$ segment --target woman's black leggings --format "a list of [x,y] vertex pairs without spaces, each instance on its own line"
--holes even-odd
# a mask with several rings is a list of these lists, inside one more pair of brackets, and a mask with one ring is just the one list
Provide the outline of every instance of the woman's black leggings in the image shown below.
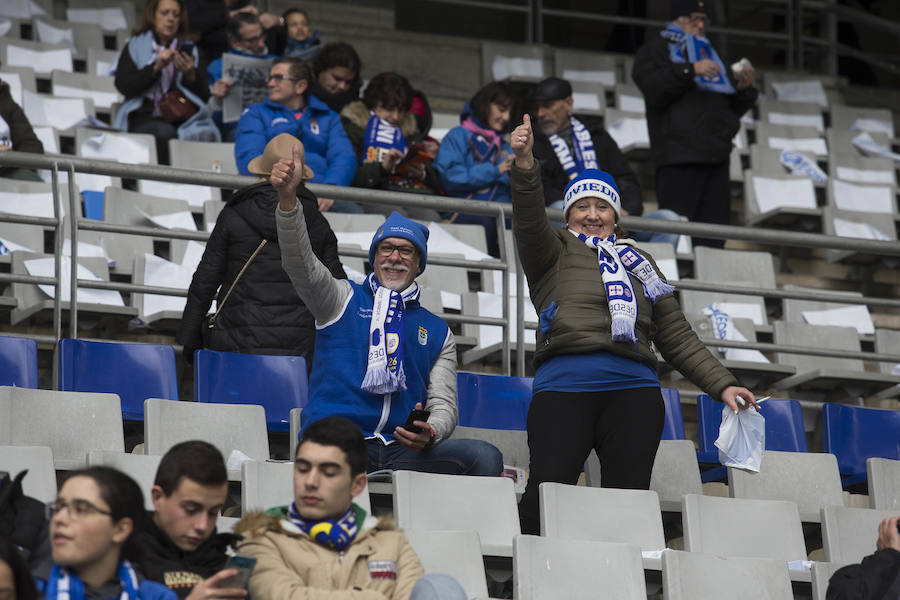
[[540,535],[540,528],[538,487],[544,481],[575,484],[591,449],[595,449],[601,464],[601,486],[611,488],[648,489],[654,460],[664,425],[665,406],[658,386],[597,392],[540,392],[534,395],[528,412],[527,425],[530,465],[527,487],[519,505],[522,533]]

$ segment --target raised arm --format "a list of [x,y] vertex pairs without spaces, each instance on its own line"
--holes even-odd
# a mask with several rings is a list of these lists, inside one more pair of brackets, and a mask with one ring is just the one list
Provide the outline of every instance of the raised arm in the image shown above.
[[278,192],[279,204],[276,214],[279,244],[282,252],[282,265],[292,282],[296,291],[313,315],[317,323],[327,323],[339,315],[351,293],[349,281],[335,279],[327,267],[318,260],[311,247],[303,212],[298,205],[296,191],[302,176],[302,165],[298,146],[294,146],[292,160],[282,159],[273,166],[270,182]]

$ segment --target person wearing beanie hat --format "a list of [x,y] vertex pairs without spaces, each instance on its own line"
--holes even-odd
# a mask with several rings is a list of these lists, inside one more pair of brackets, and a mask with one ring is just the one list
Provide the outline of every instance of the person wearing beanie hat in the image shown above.
[[[602,169],[610,174],[618,184],[621,192],[620,214],[679,221],[679,214],[666,210],[653,211],[644,215],[641,189],[637,176],[613,139],[605,129],[601,120],[590,116],[573,114],[572,85],[567,81],[557,77],[548,77],[537,84],[532,97],[537,126],[535,133],[534,155],[541,162],[541,173],[546,205],[551,208],[563,208],[563,191],[570,182],[587,169]],[[677,244],[678,235],[654,232],[630,232],[634,240]]]
[[539,164],[532,153],[534,139],[528,114],[512,133],[510,144],[516,156],[510,173],[513,210],[513,232],[532,301],[539,320],[534,356],[535,370],[527,422],[530,459],[528,483],[518,509],[523,534],[540,533],[538,490],[543,481],[575,484],[590,450],[595,450],[600,460],[604,487],[648,489],[665,416],[653,345],[668,363],[703,390],[737,411],[739,397],[747,400],[745,408],[756,404],[754,395],[727,371],[691,329],[676,298],[648,252],[635,248],[616,226],[622,206],[616,181],[606,172],[588,168],[569,183],[564,194],[565,229],[552,228],[545,209]]
[[[659,209],[668,209],[693,221],[723,224],[730,223],[729,162],[733,139],[740,127],[740,117],[755,104],[758,92],[754,84],[754,70],[745,59],[728,69],[705,34],[709,19],[707,0],[671,0],[670,9],[671,21],[659,36],[646,42],[635,55],[632,77],[644,96],[652,159],[656,170],[656,191]],[[694,238],[694,244],[722,247],[725,242],[713,239]]]
[[[315,338],[314,318],[281,267],[281,253],[277,240],[275,217],[278,195],[268,179],[273,167],[280,159],[293,156],[293,147],[297,147],[302,181],[310,179],[314,175],[303,159],[303,144],[295,137],[285,133],[271,139],[261,154],[250,161],[250,171],[261,177],[260,181],[236,191],[219,214],[191,283],[176,338],[184,347],[183,357],[189,363],[193,363],[194,351],[201,348],[230,352],[304,356],[308,364],[312,363]],[[317,197],[302,184],[297,187],[296,196],[302,207],[308,229],[307,233],[315,253],[333,276],[342,279],[346,277],[338,255],[337,240],[327,220],[319,211]],[[209,328],[207,314],[215,297],[219,308],[214,327]],[[239,274],[264,239],[266,242],[238,279]],[[227,303],[224,298],[231,288]]]
[[[368,472],[384,469],[405,469],[454,474],[497,476],[503,471],[502,456],[493,445],[477,440],[449,439],[457,423],[456,386],[457,359],[454,337],[446,322],[423,307],[419,301],[420,291],[415,279],[426,268],[428,228],[395,212],[374,233],[368,255],[374,271],[359,283],[334,278],[313,254],[306,231],[304,213],[296,208],[295,190],[303,177],[299,148],[295,148],[292,160],[282,159],[273,166],[270,180],[280,196],[276,216],[283,268],[314,316],[317,328],[316,349],[309,384],[309,401],[303,412],[303,427],[328,416],[342,416],[357,424],[366,435],[369,452]],[[406,427],[408,416],[413,423]],[[413,415],[414,410],[426,411]]]

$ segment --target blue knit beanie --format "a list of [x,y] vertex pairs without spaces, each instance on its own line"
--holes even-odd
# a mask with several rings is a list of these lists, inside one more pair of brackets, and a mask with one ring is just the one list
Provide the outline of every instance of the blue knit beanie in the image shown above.
[[616,215],[616,221],[621,215],[621,202],[618,188],[613,177],[609,173],[595,169],[586,169],[568,183],[564,192],[564,218],[566,218],[570,206],[579,199],[585,197],[595,197],[606,201],[614,208]]
[[427,255],[427,242],[429,235],[429,231],[427,227],[403,216],[395,211],[387,219],[383,225],[378,228],[372,240],[369,251],[369,263],[374,265],[376,247],[383,239],[394,237],[405,239],[414,244],[419,251],[420,257],[420,273],[425,270]]

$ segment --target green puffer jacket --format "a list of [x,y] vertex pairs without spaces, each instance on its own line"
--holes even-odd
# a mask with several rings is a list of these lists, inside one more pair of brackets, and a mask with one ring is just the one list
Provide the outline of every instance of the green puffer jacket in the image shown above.
[[[542,318],[542,326],[537,333],[537,342],[534,360],[536,366],[557,355],[609,352],[657,367],[658,362],[650,346],[652,341],[666,361],[715,399],[728,386],[739,384],[736,378],[719,362],[699,339],[686,320],[674,295],[668,294],[652,305],[639,279],[630,275],[638,306],[638,315],[635,327],[638,343],[613,342],[611,336],[611,320],[596,252],[564,229],[553,229],[546,215],[539,166],[537,160],[533,169],[523,171],[513,164],[510,175],[514,213],[513,230],[535,309]],[[555,302],[556,312],[549,321],[549,331],[542,331],[553,309],[548,309]],[[652,257],[640,251],[655,266]]]

